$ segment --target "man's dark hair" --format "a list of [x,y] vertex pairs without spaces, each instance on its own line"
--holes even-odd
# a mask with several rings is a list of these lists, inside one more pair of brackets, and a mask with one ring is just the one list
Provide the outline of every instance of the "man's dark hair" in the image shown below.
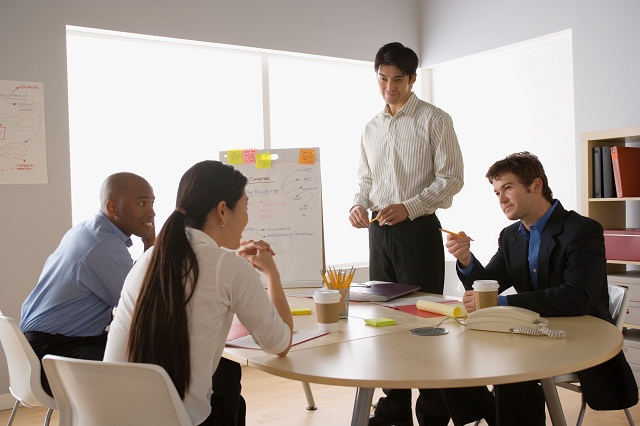
[[416,71],[419,63],[418,57],[414,51],[398,42],[392,42],[381,47],[377,52],[374,63],[374,68],[377,74],[380,65],[392,65],[396,67],[411,78],[416,75]]
[[536,178],[540,178],[543,184],[542,193],[545,199],[551,203],[553,200],[553,194],[548,184],[548,180],[543,167],[537,156],[526,151],[512,154],[494,163],[489,169],[486,175],[490,183],[498,179],[506,173],[511,173],[518,177],[519,181],[526,186],[530,186]]

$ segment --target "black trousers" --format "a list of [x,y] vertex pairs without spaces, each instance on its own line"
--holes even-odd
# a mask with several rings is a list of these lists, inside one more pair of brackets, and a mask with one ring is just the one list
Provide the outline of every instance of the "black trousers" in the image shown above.
[[[75,337],[58,334],[51,334],[39,332],[26,332],[25,336],[40,360],[47,354],[57,355],[72,358],[102,361],[106,347],[107,337],[107,332],[99,336],[79,337]],[[51,390],[43,368],[41,363],[41,381],[43,388],[48,394],[52,396]]]
[[[369,258],[370,280],[386,281],[420,286],[421,291],[438,294],[442,294],[444,287],[444,246],[438,218],[433,214],[417,218],[412,221],[408,220],[391,226],[380,226],[377,221],[369,225]],[[374,212],[372,217],[378,214]]]
[[[386,281],[418,285],[422,291],[442,295],[444,288],[444,247],[442,235],[439,229],[441,225],[436,215],[433,214],[389,226],[380,226],[376,221],[369,226],[370,272],[370,280]],[[455,425],[462,425],[482,418],[493,419],[494,395],[485,387],[441,390],[435,389],[419,389],[420,395],[416,403],[416,415],[420,425],[439,426],[446,426],[451,418]],[[392,419],[411,419],[411,389],[383,389],[386,395],[378,401],[375,416]],[[372,218],[376,216],[378,212],[372,212]]]
[[545,403],[544,393],[538,381],[523,382],[510,384],[498,385],[494,387],[496,402],[496,417],[498,426],[520,425],[525,426],[545,426],[546,422]]
[[[448,426],[450,419],[455,426],[462,426],[480,419],[485,419],[490,426],[495,425],[495,410],[494,395],[485,387],[476,387],[445,389],[420,389],[418,398],[416,402],[416,417],[420,426]],[[407,420],[411,418],[411,389],[382,389],[387,396],[379,399],[375,412],[375,416],[387,419]]]
[[241,395],[241,384],[242,370],[240,364],[222,357],[212,378],[213,394],[211,398],[211,404],[212,410],[210,416],[202,423],[198,426],[245,426],[246,412],[246,404],[244,399]]

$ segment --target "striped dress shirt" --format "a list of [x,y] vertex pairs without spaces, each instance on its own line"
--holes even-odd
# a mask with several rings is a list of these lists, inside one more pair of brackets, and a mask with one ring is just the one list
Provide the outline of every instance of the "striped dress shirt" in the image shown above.
[[354,204],[363,206],[372,211],[377,211],[391,204],[403,203],[407,209],[411,220],[434,213],[438,209],[451,207],[453,196],[463,188],[463,159],[451,118],[446,112],[420,99],[413,93],[395,116],[390,115],[388,106],[368,123],[361,137],[361,157],[358,171],[359,191],[355,197]]

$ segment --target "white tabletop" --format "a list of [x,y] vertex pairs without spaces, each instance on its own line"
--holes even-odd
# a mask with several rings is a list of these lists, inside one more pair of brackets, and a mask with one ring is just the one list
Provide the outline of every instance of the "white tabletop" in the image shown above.
[[[566,425],[551,377],[581,370],[601,363],[613,357],[621,350],[623,339],[619,330],[610,323],[590,316],[549,318],[549,328],[566,330],[567,338],[560,339],[538,336],[470,330],[451,319],[442,325],[449,333],[439,336],[415,336],[408,331],[413,328],[436,325],[445,317],[423,318],[394,309],[366,302],[357,303],[351,302],[349,318],[340,320],[339,331],[294,346],[286,357],[267,355],[258,350],[225,348],[226,357],[275,375],[305,382],[354,387],[358,388],[352,425],[365,425],[368,409],[374,388],[442,388],[502,384],[541,379],[554,425]],[[289,297],[290,305],[312,307],[312,315],[294,316],[294,328],[299,329],[316,329],[315,310],[312,299]],[[396,325],[383,327],[365,325],[364,318],[384,317],[396,319]]]

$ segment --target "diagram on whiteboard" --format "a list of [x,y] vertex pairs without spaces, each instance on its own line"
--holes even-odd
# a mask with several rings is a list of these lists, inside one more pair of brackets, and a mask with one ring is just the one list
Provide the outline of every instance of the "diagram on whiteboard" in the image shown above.
[[[323,251],[320,166],[317,150],[312,164],[301,162],[300,149],[271,150],[269,164],[262,167],[251,161],[232,165],[244,174],[248,180],[246,190],[249,201],[249,221],[242,236],[243,240],[263,240],[269,243],[277,255],[275,259],[279,269],[283,283],[294,283],[298,286],[318,284],[323,263]],[[227,162],[225,156],[228,152],[220,152],[221,161]]]
[[273,240],[272,247],[276,253],[283,253],[311,249],[321,231],[318,227],[322,225],[314,217],[320,206],[319,194],[320,186],[314,176],[314,171],[311,166],[288,168],[286,175],[258,177],[248,177],[247,192],[250,202],[250,218],[256,217],[254,224],[246,227],[243,236],[253,234],[250,238],[255,239]]
[[44,97],[42,83],[25,82],[0,80],[0,184],[18,184],[47,183],[46,141],[45,132]]

